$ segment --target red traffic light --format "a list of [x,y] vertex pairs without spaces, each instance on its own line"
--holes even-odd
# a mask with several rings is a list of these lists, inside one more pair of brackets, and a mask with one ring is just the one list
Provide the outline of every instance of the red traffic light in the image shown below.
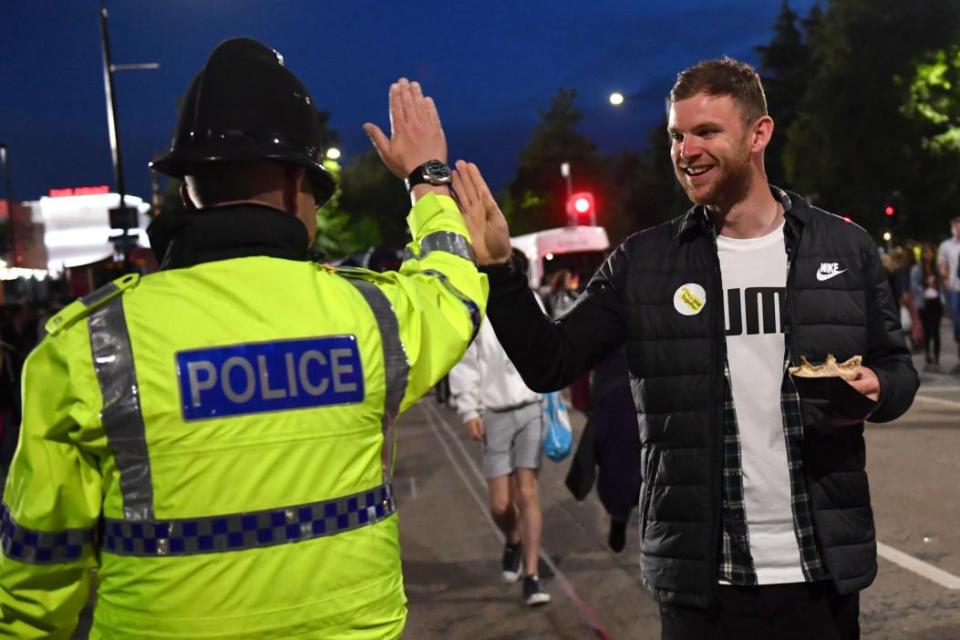
[[568,224],[573,225],[596,225],[595,201],[594,196],[591,192],[578,192],[570,195],[568,199],[566,208],[567,212]]
[[887,204],[884,209],[884,215],[888,217],[891,217],[895,215],[896,211],[895,207],[893,205]]

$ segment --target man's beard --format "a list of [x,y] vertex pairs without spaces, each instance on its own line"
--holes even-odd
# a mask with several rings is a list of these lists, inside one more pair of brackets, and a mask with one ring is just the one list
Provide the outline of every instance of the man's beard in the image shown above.
[[685,173],[681,170],[677,171],[679,181],[689,200],[696,205],[703,206],[714,206],[722,209],[727,208],[743,199],[749,191],[752,183],[752,175],[749,154],[745,153],[742,158],[730,159],[722,163],[715,165],[714,171],[722,171],[720,177],[706,190],[699,191],[687,182]]

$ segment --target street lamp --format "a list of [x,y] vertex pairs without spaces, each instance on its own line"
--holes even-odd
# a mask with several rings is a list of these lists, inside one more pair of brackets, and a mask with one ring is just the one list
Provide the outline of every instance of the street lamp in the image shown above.
[[611,105],[616,106],[621,106],[624,102],[625,98],[623,94],[619,92],[615,91],[610,94],[608,99]]
[[118,251],[124,255],[134,246],[128,234],[129,228],[138,226],[136,208],[127,207],[125,201],[126,192],[123,171],[113,75],[116,71],[145,70],[153,70],[159,68],[159,63],[112,65],[108,26],[108,11],[101,1],[100,12],[100,26],[104,83],[107,106],[108,129],[119,201],[118,207],[110,210],[110,228],[122,229],[122,234],[113,240]]
[[561,171],[561,174],[565,179],[568,199],[572,196],[572,186],[571,167],[569,162],[563,162],[560,167]]
[[339,148],[335,147],[330,147],[332,148],[327,149],[325,155],[327,159],[334,160],[339,160],[341,156],[341,152]]

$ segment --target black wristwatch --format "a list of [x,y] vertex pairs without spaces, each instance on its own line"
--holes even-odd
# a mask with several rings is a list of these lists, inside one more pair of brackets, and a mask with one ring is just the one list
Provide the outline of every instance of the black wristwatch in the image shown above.
[[415,168],[404,181],[408,192],[415,186],[421,184],[430,184],[436,186],[450,185],[452,181],[451,170],[447,164],[435,159],[426,162]]

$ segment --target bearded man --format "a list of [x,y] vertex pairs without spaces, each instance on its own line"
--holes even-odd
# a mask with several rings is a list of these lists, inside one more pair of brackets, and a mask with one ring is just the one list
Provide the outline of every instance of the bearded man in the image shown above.
[[[681,72],[670,94],[668,130],[675,175],[694,205],[683,216],[628,237],[599,269],[571,311],[554,322],[543,316],[510,254],[508,227],[489,193],[481,197],[487,228],[473,236],[473,247],[492,285],[487,314],[502,345],[531,390],[546,392],[565,387],[618,346],[625,344],[641,443],[642,486],[639,507],[642,579],[659,603],[663,639],[758,638],[827,640],[859,638],[859,592],[872,583],[877,571],[875,533],[865,470],[864,420],[887,423],[910,407],[919,384],[875,244],[863,229],[767,182],[762,156],[774,132],[759,76],[750,65],[725,58],[701,62]],[[831,353],[842,361],[859,354],[863,361],[852,380],[800,393],[788,369],[802,359],[822,363]]]

